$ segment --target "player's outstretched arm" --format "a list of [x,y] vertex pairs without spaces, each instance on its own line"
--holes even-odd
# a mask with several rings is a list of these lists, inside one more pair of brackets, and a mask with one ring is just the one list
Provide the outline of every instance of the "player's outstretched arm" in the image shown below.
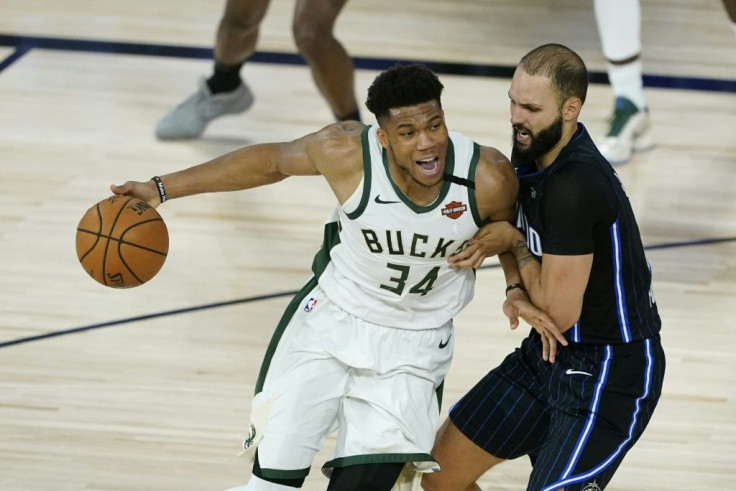
[[136,181],[129,181],[120,186],[114,185],[110,187],[113,193],[139,197],[153,205],[162,201],[165,193],[166,200],[203,193],[234,191],[248,189],[278,182],[290,176],[303,175],[321,175],[324,170],[333,175],[332,154],[339,154],[342,147],[355,147],[354,139],[359,147],[359,123],[351,122],[334,124],[290,142],[260,144],[248,146],[223,155],[204,163],[183,170],[159,176],[160,184],[153,181],[140,182]]

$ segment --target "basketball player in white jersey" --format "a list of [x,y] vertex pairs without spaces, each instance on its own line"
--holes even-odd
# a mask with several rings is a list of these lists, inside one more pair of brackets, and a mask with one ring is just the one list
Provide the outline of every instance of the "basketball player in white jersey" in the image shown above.
[[[480,146],[465,136],[447,131],[441,101],[442,85],[434,73],[421,65],[395,66],[379,75],[368,90],[367,106],[379,123],[378,127],[352,122],[337,123],[291,142],[249,146],[194,167],[145,182],[132,182],[110,187],[114,193],[142,198],[154,206],[168,199],[208,192],[241,190],[274,183],[291,176],[323,175],[338,201],[334,215],[326,225],[323,245],[313,261],[314,275],[286,309],[266,353],[252,405],[250,432],[244,446],[254,460],[251,480],[243,489],[250,491],[299,489],[327,435],[337,430],[335,455],[322,468],[330,478],[328,490],[390,490],[407,462],[422,473],[440,469],[430,454],[440,409],[441,390],[453,353],[453,317],[473,298],[475,271],[450,269],[447,258],[462,249],[485,222],[513,219],[518,182],[510,162],[496,149]],[[552,322],[519,295],[519,313],[528,322]],[[509,284],[522,283],[514,259],[501,259]]]

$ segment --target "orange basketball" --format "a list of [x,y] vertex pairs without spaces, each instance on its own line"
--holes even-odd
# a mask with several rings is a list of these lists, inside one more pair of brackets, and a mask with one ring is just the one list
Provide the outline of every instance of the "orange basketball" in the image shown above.
[[76,236],[76,252],[81,265],[94,280],[106,286],[114,288],[129,288],[141,285],[152,279],[163,266],[168,253],[169,241],[167,227],[157,210],[141,199],[125,196],[112,196],[91,207],[84,215],[78,224]]

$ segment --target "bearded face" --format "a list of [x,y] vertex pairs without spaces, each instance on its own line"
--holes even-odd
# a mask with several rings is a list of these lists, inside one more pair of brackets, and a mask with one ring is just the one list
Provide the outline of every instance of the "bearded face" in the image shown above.
[[511,161],[514,166],[534,166],[536,159],[544,155],[554,148],[561,139],[563,125],[562,114],[559,114],[557,118],[548,126],[535,133],[526,126],[521,124],[512,126],[513,132],[513,143],[511,155]]

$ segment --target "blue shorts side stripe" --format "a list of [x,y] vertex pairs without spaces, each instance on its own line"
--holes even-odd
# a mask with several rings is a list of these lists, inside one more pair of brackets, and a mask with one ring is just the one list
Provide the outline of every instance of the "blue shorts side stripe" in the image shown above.
[[[651,339],[645,340],[645,355],[647,363],[646,367],[644,392],[636,401],[631,423],[629,427],[629,431],[628,438],[623,441],[611,455],[588,472],[570,477],[566,477],[570,470],[567,468],[560,481],[554,483],[542,489],[542,491],[551,491],[582,481],[598,474],[618,458],[629,443],[632,440],[637,423],[641,405],[641,401],[649,395],[651,389],[653,369],[654,362],[652,352]],[[576,449],[576,454],[578,453],[578,449]]]
[[580,437],[573,453],[560,479],[567,478],[576,464],[593,428],[598,411],[602,391],[607,379],[610,368],[612,356],[612,350],[610,346],[606,346],[605,350],[606,354],[603,362],[599,380],[596,386],[595,394],[591,403],[588,420]]

